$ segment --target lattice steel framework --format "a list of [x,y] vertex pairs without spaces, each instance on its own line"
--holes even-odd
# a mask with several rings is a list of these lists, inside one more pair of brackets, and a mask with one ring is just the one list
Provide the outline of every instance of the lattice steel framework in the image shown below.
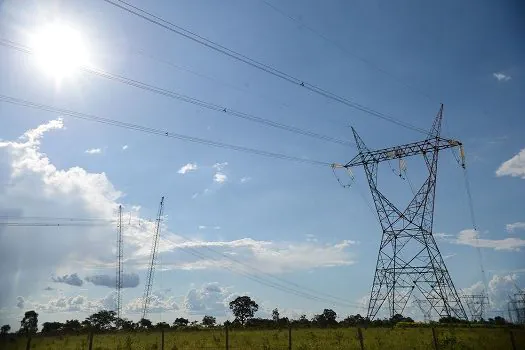
[[123,267],[122,263],[123,253],[122,228],[122,207],[123,206],[119,205],[119,215],[117,231],[117,258],[116,281],[116,310],[117,318],[120,319],[121,317],[121,295],[122,283]]
[[511,322],[517,324],[525,324],[525,292],[521,292],[514,294],[514,297],[511,297],[508,306],[509,317]]
[[486,294],[482,293],[482,294],[469,295],[465,295],[462,297],[466,304],[468,309],[471,316],[471,321],[479,321],[483,320],[484,313],[485,307],[488,303],[488,298]]
[[150,302],[150,293],[154,278],[154,274],[157,257],[158,244],[160,233],[160,228],[163,215],[164,207],[164,197],[162,197],[161,200],[155,226],[155,231],[153,239],[153,243],[150,255],[150,263],[148,271],[143,299],[143,305],[142,318],[145,319],[147,315],[149,302]]
[[[443,112],[442,104],[427,138],[421,141],[374,151],[370,151],[354,129],[352,129],[359,153],[343,167],[348,168],[359,166],[364,168],[383,233],[380,246],[367,314],[368,319],[374,319],[386,301],[391,317],[402,313],[414,290],[418,290],[430,304],[432,310],[440,317],[452,316],[462,319],[468,319],[432,233],[437,168],[439,151],[449,148],[462,146],[460,142],[440,137]],[[428,176],[406,208],[402,211],[382,194],[377,185],[377,175],[379,163],[388,160],[405,158],[411,156],[423,156],[428,172]]]
[[421,312],[422,313],[424,318],[424,322],[427,323],[431,321],[431,314],[432,308],[428,300],[424,299],[420,299],[416,297],[414,297],[413,304],[418,307]]

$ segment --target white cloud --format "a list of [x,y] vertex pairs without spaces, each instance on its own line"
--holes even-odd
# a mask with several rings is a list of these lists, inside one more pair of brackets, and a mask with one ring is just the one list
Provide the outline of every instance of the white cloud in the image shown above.
[[74,274],[55,277],[52,278],[52,282],[63,283],[74,286],[82,286],[83,282],[81,278],[79,277],[77,273],[72,273]]
[[500,72],[495,72],[497,73],[493,73],[493,77],[497,79],[499,81],[509,81],[511,78],[511,76],[506,75]]
[[116,303],[116,292],[112,291],[103,298],[90,300],[86,297],[82,295],[68,296],[61,295],[50,299],[46,302],[42,303],[33,303],[37,311],[50,313],[63,312],[78,312],[93,313],[102,310],[111,310],[115,309]]
[[93,148],[91,149],[87,149],[85,152],[85,153],[90,154],[99,154],[103,151],[99,148]]
[[497,240],[485,239],[479,238],[479,232],[475,230],[471,229],[467,229],[459,232],[459,233],[456,239],[452,241],[453,243],[483,248],[489,248],[497,250],[510,250],[519,251],[521,247],[525,247],[525,240],[517,238],[508,238]]
[[[518,277],[516,274],[498,275],[497,274],[492,276],[492,277],[488,283],[488,289],[487,293],[489,298],[490,308],[497,310],[507,310],[507,304],[509,300],[509,295],[516,293],[516,288]],[[477,294],[481,294],[485,288],[482,282],[478,281],[471,286],[461,290],[461,293],[465,295]]]
[[515,231],[516,230],[525,230],[525,222],[515,222],[517,223],[507,224],[506,227],[507,232],[511,233]]
[[228,289],[221,286],[215,282],[203,284],[200,288],[190,289],[184,300],[184,307],[188,314],[219,316],[225,316],[228,309],[228,304],[230,300],[233,300],[233,294]]
[[[251,265],[264,272],[279,273],[316,268],[351,265],[354,261],[348,249],[357,242],[345,240],[338,243],[330,244],[309,241],[305,242],[293,243],[265,241],[259,241],[247,238],[231,241],[204,241],[196,240],[188,241],[174,236],[160,243],[164,252],[162,263],[165,268],[190,270],[195,269],[220,269],[226,266],[233,266],[237,269],[249,269]],[[179,249],[189,249],[204,255],[209,259],[180,260],[180,255],[175,252]],[[239,265],[223,256],[226,255],[235,255],[235,259],[243,262],[246,266]]]
[[179,174],[185,174],[192,171],[196,171],[198,168],[198,167],[196,163],[187,163],[187,164],[181,167],[178,171]]
[[228,162],[224,162],[220,163],[215,163],[212,167],[216,169],[219,172],[223,170],[228,164]]
[[[57,169],[39,148],[43,136],[47,132],[64,128],[62,120],[56,119],[26,132],[17,141],[0,141],[0,179],[8,179],[10,186],[0,187],[0,208],[14,218],[18,216],[65,217],[112,217],[118,207],[116,201],[121,195],[109,181],[104,173],[89,173],[81,168]],[[109,226],[64,227],[56,228],[8,227],[0,226],[0,233],[2,240],[0,247],[0,285],[11,288],[0,288],[0,306],[9,304],[18,294],[39,289],[38,285],[47,282],[49,271],[57,271],[58,281],[63,283],[64,272],[82,267],[86,261],[93,259],[102,259],[113,260],[113,227]]]
[[[153,313],[162,313],[164,312],[178,310],[179,307],[175,300],[175,297],[168,295],[168,293],[160,291],[154,291],[150,296],[148,307],[148,312]],[[143,309],[143,298],[137,298],[132,300],[127,304],[125,305],[124,310],[130,313],[141,313]]]
[[128,145],[123,145],[122,148],[122,150],[127,150],[128,149]]
[[227,181],[227,176],[223,173],[218,173],[214,174],[214,182],[221,183],[223,183]]
[[250,181],[251,181],[251,177],[242,177],[240,180],[241,183],[246,183]]
[[433,233],[433,235],[435,238],[442,239],[446,239],[453,236],[454,235],[443,233]]
[[501,164],[499,168],[497,169],[496,174],[498,177],[505,176],[520,177],[525,180],[525,148],[520,151],[520,152],[510,159]]
[[217,183],[222,184],[226,182],[228,178],[224,171],[223,171],[226,167],[228,164],[228,162],[224,162],[220,163],[217,163],[212,166],[216,171],[215,175],[214,173],[213,181]]

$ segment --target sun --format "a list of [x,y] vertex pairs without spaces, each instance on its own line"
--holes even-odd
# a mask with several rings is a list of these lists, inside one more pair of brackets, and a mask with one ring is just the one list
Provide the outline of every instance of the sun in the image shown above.
[[44,72],[59,81],[72,76],[83,66],[89,65],[89,57],[87,47],[81,35],[77,30],[66,24],[55,22],[44,26],[38,30],[31,37],[30,45],[36,58],[37,63]]

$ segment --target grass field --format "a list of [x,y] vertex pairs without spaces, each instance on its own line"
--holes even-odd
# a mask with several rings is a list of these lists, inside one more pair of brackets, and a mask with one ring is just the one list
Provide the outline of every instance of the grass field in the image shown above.
[[[505,328],[435,328],[439,349],[512,349],[510,330]],[[432,332],[430,328],[370,328],[362,329],[364,349],[434,349]],[[319,329],[292,329],[292,348],[300,350],[351,349],[360,349],[357,328]],[[226,349],[226,337],[224,329],[188,331],[165,331],[164,350],[215,349]],[[132,333],[94,334],[92,350],[116,349],[123,350],[161,350],[161,332],[136,332]],[[288,330],[234,330],[229,331],[229,349],[288,349]],[[31,349],[40,350],[88,350],[88,335],[70,335],[68,336],[35,336],[31,342]],[[27,338],[12,336],[0,340],[0,349],[5,350],[26,350]],[[516,349],[525,349],[525,329],[513,329]]]

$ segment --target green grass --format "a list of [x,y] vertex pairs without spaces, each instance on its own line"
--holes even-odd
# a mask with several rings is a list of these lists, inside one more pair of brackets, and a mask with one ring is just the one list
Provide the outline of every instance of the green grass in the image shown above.
[[[451,349],[512,349],[509,328],[449,328],[439,327],[435,329],[440,350]],[[433,349],[432,328],[369,328],[362,330],[364,345],[366,350],[381,349]],[[315,329],[292,329],[292,339],[293,349],[301,350],[348,349],[360,349],[357,328]],[[135,332],[130,333],[94,334],[92,350],[107,350],[111,349],[128,350],[161,350],[161,332]],[[288,330],[242,330],[234,329],[229,331],[229,339],[230,349],[260,350],[279,349],[288,349]],[[214,349],[225,349],[225,333],[223,329],[188,331],[177,331],[169,330],[165,332],[165,350]],[[88,335],[53,336],[37,336],[32,339],[31,350],[88,350]],[[0,340],[0,350],[25,350],[27,338],[10,336]],[[525,349],[525,329],[513,329],[517,349]]]

